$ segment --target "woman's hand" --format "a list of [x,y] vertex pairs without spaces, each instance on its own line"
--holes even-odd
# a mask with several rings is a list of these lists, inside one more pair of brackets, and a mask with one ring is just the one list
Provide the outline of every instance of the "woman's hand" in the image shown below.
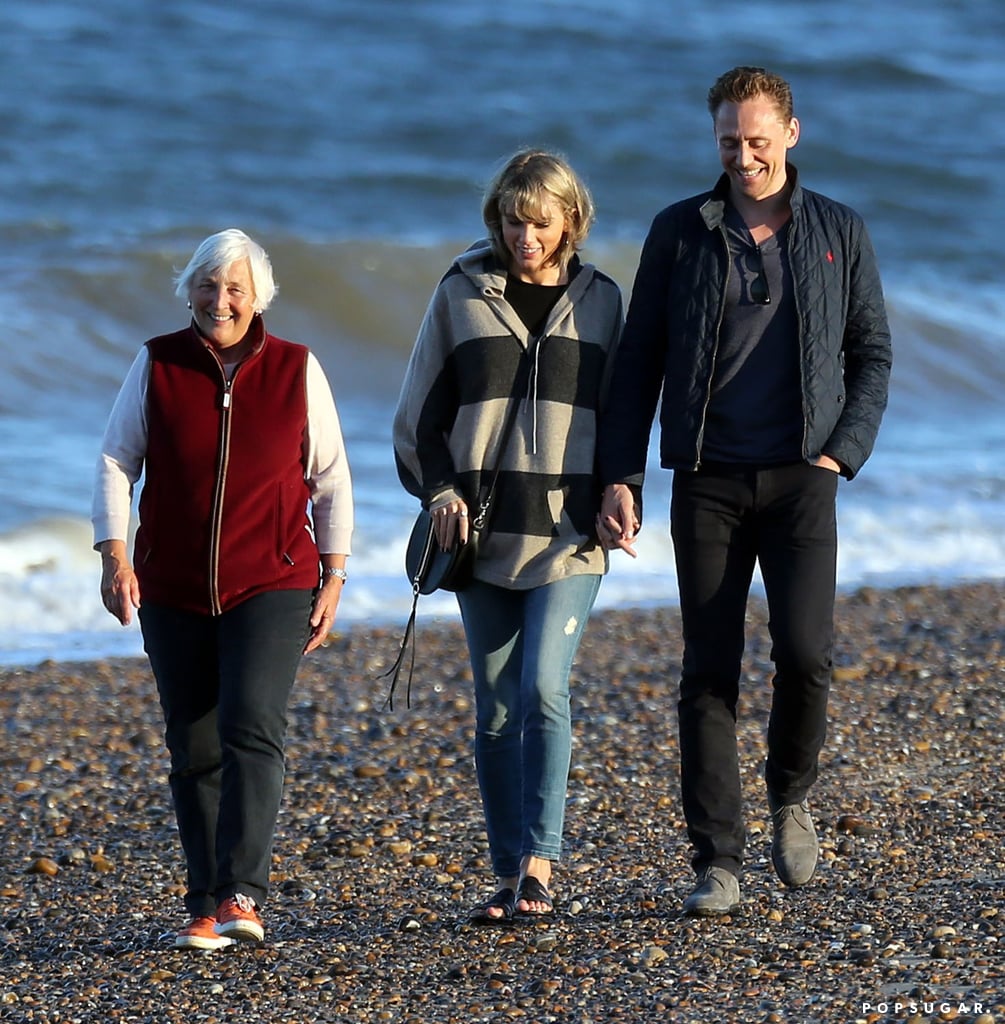
[[606,487],[603,494],[601,508],[596,520],[597,534],[602,546],[608,550],[621,549],[633,558],[637,557],[634,545],[641,525],[638,512],[631,489],[626,484],[614,484]]
[[102,572],[100,591],[103,604],[107,611],[118,619],[124,627],[132,622],[132,610],[140,608],[140,591],[138,581],[126,554],[125,541],[109,540],[101,543],[98,548],[102,558]]
[[447,551],[453,546],[455,538],[459,538],[461,544],[467,543],[469,536],[469,522],[467,505],[462,499],[454,498],[432,507],[430,511],[433,521],[435,534],[441,550]]
[[[306,654],[322,645],[328,637],[334,625],[338,607],[345,581],[339,577],[325,573],[322,585],[315,596],[310,621],[311,632],[302,653]],[[323,563],[325,569],[334,568],[344,569],[345,556],[324,556]]]

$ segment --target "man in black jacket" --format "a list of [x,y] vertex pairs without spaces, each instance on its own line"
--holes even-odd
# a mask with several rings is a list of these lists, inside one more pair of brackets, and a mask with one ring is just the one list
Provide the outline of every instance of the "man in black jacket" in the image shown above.
[[737,906],[745,836],[736,741],[736,718],[747,600],[755,565],[759,563],[769,608],[774,674],[765,777],[773,826],[772,861],[783,884],[795,887],[809,882],[815,870],[819,847],[807,803],[825,736],[832,658],[837,539],[835,505],[839,475],[851,479],[869,457],[886,403],[891,360],[890,337],[875,256],[864,225],[855,211],[802,187],[787,156],[800,137],[789,84],[759,68],[739,67],[721,76],[707,94],[723,173],[713,190],[670,206],[656,216],[643,249],[599,439],[600,473],[606,487],[597,529],[606,546],[631,553],[641,522],[641,494],[650,429],[661,396],[661,465],[674,471],[671,516],[684,636],[683,668],[678,709],[682,794],[698,885],[683,904],[686,913],[703,916],[730,913]]

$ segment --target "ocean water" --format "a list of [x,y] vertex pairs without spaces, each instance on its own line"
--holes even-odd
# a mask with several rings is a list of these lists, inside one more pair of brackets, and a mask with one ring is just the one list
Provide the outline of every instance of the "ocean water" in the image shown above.
[[[0,454],[0,665],[139,653],[139,631],[120,627],[100,606],[89,522],[91,480],[104,422],[125,371],[143,340],[187,322],[170,280],[205,235],[240,225],[270,250],[281,292],[267,319],[272,332],[311,345],[329,373],[343,420],[355,481],[357,528],[340,622],[403,622],[411,598],[401,560],[414,505],[397,484],[390,447],[390,419],[404,365],[429,294],[452,256],[480,234],[479,195],[491,173],[518,145],[542,145],[563,150],[592,186],[600,216],[585,254],[630,290],[638,252],[652,215],[666,203],[709,186],[719,172],[704,95],[717,74],[738,63],[765,64],[791,79],[803,132],[793,156],[805,183],[853,206],[866,217],[881,263],[896,347],[891,403],[874,456],[857,480],[841,488],[839,575],[843,588],[1005,576],[1005,312],[998,252],[1005,227],[1005,120],[996,115],[1004,88],[1005,7],[997,0],[850,0],[838,6],[790,0],[702,5],[511,0],[507,3],[337,0],[321,5],[181,0],[140,8],[127,0],[4,0],[0,18]],[[617,557],[601,592],[600,607],[675,600],[675,578],[665,519],[670,477],[654,464],[647,486],[647,521],[637,562]],[[454,615],[453,598],[432,596],[420,602],[425,615]]]

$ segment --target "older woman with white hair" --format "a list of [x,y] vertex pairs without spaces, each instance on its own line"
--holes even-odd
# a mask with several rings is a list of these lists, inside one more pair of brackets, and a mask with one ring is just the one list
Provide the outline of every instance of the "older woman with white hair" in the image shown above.
[[[286,710],[300,657],[323,642],[333,624],[345,581],[353,519],[350,475],[333,395],[320,364],[309,349],[268,334],[262,318],[276,291],[268,255],[240,230],[230,229],[206,238],[177,279],[176,293],[188,301],[192,319],[185,329],[149,340],[139,352],[120,390],[108,421],[97,469],[93,511],[95,546],[102,558],[101,595],[105,608],[126,626],[136,610],[159,694],[171,762],[170,785],[189,876],[185,904],[192,920],[177,933],[176,946],[213,950],[237,940],[259,942],[265,937],[260,909],[267,895],[272,843],[283,789]],[[126,549],[132,492],[143,473],[133,560]]]

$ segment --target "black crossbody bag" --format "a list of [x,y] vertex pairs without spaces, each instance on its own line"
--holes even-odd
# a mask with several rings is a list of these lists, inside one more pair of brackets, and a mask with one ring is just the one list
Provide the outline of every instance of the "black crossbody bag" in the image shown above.
[[406,707],[410,707],[410,695],[415,656],[415,622],[419,595],[432,593],[439,589],[455,592],[460,591],[471,582],[480,544],[487,534],[490,515],[504,455],[514,428],[520,405],[519,396],[525,385],[540,337],[536,338],[522,358],[511,394],[512,402],[500,437],[493,467],[487,485],[482,486],[475,515],[470,519],[468,541],[462,544],[457,538],[450,549],[443,551],[437,542],[432,516],[427,508],[421,510],[412,529],[406,550],[405,570],[412,587],[413,596],[411,610],[394,664],[382,677],[392,676],[387,701],[388,707],[393,711],[393,697],[407,652],[410,648],[410,661],[406,692]]

